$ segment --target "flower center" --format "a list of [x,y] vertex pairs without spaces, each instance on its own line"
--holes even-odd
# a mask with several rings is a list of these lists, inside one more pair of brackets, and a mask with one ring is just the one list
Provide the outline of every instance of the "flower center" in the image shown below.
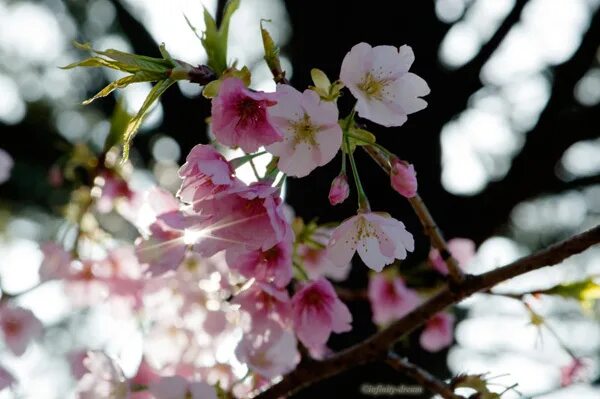
[[309,115],[304,113],[303,117],[296,121],[291,123],[291,126],[294,132],[293,145],[294,147],[301,143],[306,143],[310,146],[316,146],[317,144],[315,137],[317,131],[317,127],[313,125]]
[[369,72],[364,76],[362,82],[358,84],[358,88],[364,93],[365,93],[367,97],[372,98],[379,100],[383,99],[383,92],[384,88],[388,85],[389,81],[386,79],[378,79]]
[[9,318],[9,319],[4,321],[4,324],[3,329],[5,333],[6,336],[14,336],[18,335],[21,331],[22,330],[22,326],[20,322],[16,320]]
[[244,126],[253,125],[251,126],[257,125],[259,121],[265,117],[265,107],[263,102],[254,100],[254,99],[248,97],[244,97],[238,101],[236,109],[239,117],[239,121],[238,124]]

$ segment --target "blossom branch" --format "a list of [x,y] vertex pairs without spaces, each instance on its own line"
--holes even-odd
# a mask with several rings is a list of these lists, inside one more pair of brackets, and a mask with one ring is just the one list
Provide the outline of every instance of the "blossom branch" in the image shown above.
[[415,381],[421,386],[434,393],[438,394],[446,399],[460,399],[464,397],[455,394],[450,386],[441,381],[427,371],[392,352],[390,352],[386,359],[386,363],[397,371],[407,376]]
[[[451,254],[441,232],[430,213],[427,207],[419,195],[417,193],[414,197],[408,198],[409,202],[420,221],[426,234],[430,239],[433,246],[439,251],[442,258],[447,265],[451,281],[456,284],[464,280],[464,276],[456,260]],[[379,149],[374,146],[364,146],[362,147],[373,160],[389,175],[391,172],[391,167],[387,157]]]
[[447,286],[421,305],[396,322],[358,344],[346,349],[327,359],[319,362],[312,362],[309,367],[299,367],[287,375],[279,382],[255,396],[255,399],[274,399],[294,393],[305,387],[359,365],[382,359],[386,356],[390,347],[400,339],[423,324],[434,315],[451,305],[477,292],[484,291],[502,282],[512,278],[543,267],[554,265],[573,255],[581,252],[600,242],[600,225],[585,232],[553,245],[545,249],[483,274],[475,276],[466,276],[465,280],[452,289]]

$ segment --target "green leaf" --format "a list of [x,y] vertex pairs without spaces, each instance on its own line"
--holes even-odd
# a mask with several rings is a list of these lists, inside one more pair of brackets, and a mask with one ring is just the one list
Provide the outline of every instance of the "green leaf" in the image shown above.
[[279,56],[280,50],[272,38],[268,30],[263,27],[263,22],[270,22],[270,20],[266,20],[262,19],[260,23],[262,40],[264,49],[264,59],[268,66],[276,81],[282,80],[284,76],[281,65]]
[[122,97],[117,102],[112,114],[109,133],[105,141],[103,151],[107,152],[114,146],[121,144],[123,139],[123,132],[125,131],[133,116],[128,113],[125,106]]
[[[349,154],[354,152],[357,146],[365,146],[374,144],[376,141],[376,137],[370,132],[366,130],[354,127],[351,127],[345,134],[349,140],[347,145],[345,139],[342,147],[345,152]],[[346,125],[347,121],[345,119],[339,122],[343,130]]]
[[104,97],[110,94],[114,90],[123,88],[133,83],[144,82],[150,82],[160,80],[164,77],[160,74],[152,73],[142,71],[134,74],[126,76],[111,83],[91,98],[84,101],[83,104],[87,105],[99,98]]
[[166,79],[156,83],[146,98],[142,106],[136,115],[131,119],[124,132],[123,137],[123,161],[128,160],[131,143],[140,126],[147,115],[151,107],[170,86],[176,82],[176,80]]
[[240,4],[240,0],[230,0],[225,6],[223,17],[223,21],[218,28],[215,20],[205,7],[204,12],[205,30],[201,39],[203,45],[208,55],[208,66],[216,72],[220,76],[227,68],[227,53],[228,33],[231,17],[238,8]]
[[315,87],[322,90],[326,93],[328,93],[331,83],[329,79],[325,73],[321,70],[316,68],[312,68],[314,69],[311,69],[311,77],[313,81]]
[[109,58],[119,63],[128,69],[118,69],[128,72],[132,72],[143,71],[164,73],[177,65],[168,59],[151,57],[124,52],[113,49],[109,49],[104,51],[93,49],[89,43],[82,43],[74,42],[75,47],[79,49],[92,52]]
[[125,64],[112,60],[105,59],[101,57],[91,57],[81,61],[70,64],[66,66],[61,67],[61,69],[72,69],[76,67],[107,67],[113,69],[132,73],[137,71],[137,68],[132,68]]

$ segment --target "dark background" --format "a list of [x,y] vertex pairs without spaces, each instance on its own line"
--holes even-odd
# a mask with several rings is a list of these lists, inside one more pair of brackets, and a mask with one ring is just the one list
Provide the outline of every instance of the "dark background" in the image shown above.
[[[598,48],[600,44],[600,12],[595,12],[577,50],[568,61],[548,68],[545,72],[551,86],[550,97],[537,122],[524,136],[524,145],[513,159],[508,173],[473,195],[459,196],[448,192],[441,183],[442,170],[440,136],[443,127],[466,109],[473,94],[483,87],[480,77],[480,70],[501,44],[512,27],[519,22],[527,0],[516,0],[512,9],[473,59],[453,70],[442,65],[438,53],[440,44],[453,25],[437,19],[434,1],[344,1],[303,0],[285,2],[291,25],[292,39],[281,49],[293,64],[292,84],[300,89],[310,84],[310,69],[317,66],[331,77],[337,77],[342,58],[354,44],[363,41],[373,44],[411,45],[417,57],[411,70],[424,78],[431,88],[427,109],[409,117],[408,122],[400,128],[385,129],[367,122],[368,129],[377,134],[379,142],[415,165],[419,180],[419,191],[446,237],[469,237],[479,245],[492,235],[511,235],[534,249],[569,235],[573,229],[557,229],[536,234],[519,232],[511,222],[511,212],[522,201],[591,187],[599,182],[598,175],[568,180],[562,179],[560,159],[564,152],[577,141],[599,137],[600,105],[581,105],[573,95],[575,86],[589,69],[598,66]],[[14,173],[17,177],[0,187],[0,198],[10,203],[14,213],[32,205],[53,213],[68,197],[68,189],[51,190],[45,177],[49,169],[72,143],[58,135],[53,123],[50,104],[41,101],[27,104],[26,117],[13,126],[0,123],[2,146],[17,160]],[[289,179],[287,199],[297,213],[307,220],[317,216],[322,221],[342,220],[355,212],[354,192],[345,204],[332,208],[326,199],[331,180],[339,171],[339,157],[302,180]],[[200,141],[206,142],[204,118],[209,112],[209,103],[200,96],[192,98],[184,96],[175,85],[161,98],[165,116],[155,129],[175,139],[181,148],[180,164],[190,148]],[[428,241],[420,232],[420,226],[407,203],[390,190],[388,179],[362,152],[357,151],[362,179],[374,210],[388,211],[403,221],[416,238],[417,250],[406,262],[407,269],[425,258],[429,249]],[[403,379],[383,365],[366,365],[299,393],[297,398],[358,397],[361,383],[402,383]],[[117,12],[110,28],[128,39],[135,53],[158,56],[157,43],[136,16],[118,0],[110,0]],[[331,346],[335,349],[346,347],[373,333],[368,304],[359,302],[350,304],[355,318],[353,332],[332,339]],[[433,355],[418,350],[418,345],[401,344],[399,350],[440,377],[449,377],[444,352]],[[137,136],[133,161],[139,166],[151,166],[153,161],[151,151],[152,133]],[[66,8],[78,23],[84,23],[85,2],[65,1]],[[367,272],[365,267],[354,267],[348,287],[365,287]],[[95,103],[94,107],[108,118],[116,101],[111,97]],[[107,83],[104,75],[96,73],[88,90],[89,95]],[[347,95],[340,100],[342,116],[349,110],[351,96]],[[587,211],[597,217],[598,208]],[[94,39],[81,34],[80,40]]]

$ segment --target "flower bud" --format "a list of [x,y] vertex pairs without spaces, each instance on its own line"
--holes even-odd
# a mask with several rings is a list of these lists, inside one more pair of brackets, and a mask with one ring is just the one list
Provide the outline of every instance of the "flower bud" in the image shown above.
[[349,187],[346,175],[342,173],[336,177],[332,182],[329,194],[329,201],[331,205],[335,205],[339,204],[343,202],[348,198],[349,194]]
[[413,165],[394,157],[392,161],[390,176],[392,188],[402,195],[407,198],[411,198],[415,196],[417,192],[417,184],[416,173]]

